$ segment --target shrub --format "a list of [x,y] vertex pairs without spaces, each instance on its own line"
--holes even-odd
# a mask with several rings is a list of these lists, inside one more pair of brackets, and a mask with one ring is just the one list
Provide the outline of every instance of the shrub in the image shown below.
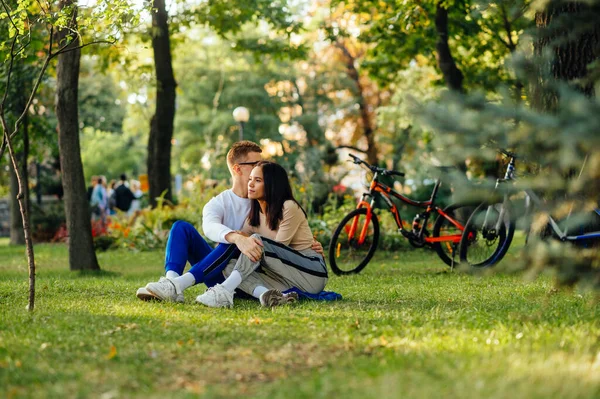
[[31,209],[31,216],[32,236],[35,241],[40,242],[44,242],[51,241],[55,236],[62,226],[66,223],[66,219],[64,209],[64,205],[62,201],[58,201],[56,202],[48,203],[41,207],[36,204],[32,204]]

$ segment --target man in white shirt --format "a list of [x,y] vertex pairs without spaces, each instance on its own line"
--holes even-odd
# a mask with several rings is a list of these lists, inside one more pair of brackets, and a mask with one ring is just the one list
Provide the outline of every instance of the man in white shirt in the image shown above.
[[[178,220],[172,227],[167,244],[165,260],[166,276],[139,289],[135,295],[142,300],[154,299],[179,302],[184,302],[183,291],[196,284],[204,282],[209,288],[224,280],[222,271],[231,259],[243,253],[254,261],[258,260],[262,253],[260,241],[239,233],[249,212],[251,202],[247,197],[249,176],[254,166],[262,159],[260,146],[250,141],[241,141],[234,144],[227,155],[227,164],[232,177],[232,188],[221,193],[209,201],[204,207],[202,228],[209,239],[220,244],[215,248],[211,247],[191,224]],[[315,240],[313,247],[317,252],[323,253],[322,245]],[[188,261],[192,266],[189,271],[183,272]]]

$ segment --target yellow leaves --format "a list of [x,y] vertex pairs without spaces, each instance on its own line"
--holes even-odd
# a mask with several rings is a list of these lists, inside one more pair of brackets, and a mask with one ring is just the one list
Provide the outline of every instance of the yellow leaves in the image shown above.
[[249,319],[247,324],[250,325],[260,325],[262,321],[261,320],[261,319],[255,316]]
[[187,380],[183,377],[179,377],[176,381],[176,387],[181,388],[179,389],[184,389],[189,392],[196,395],[200,395],[204,393],[206,389],[206,384],[202,381],[191,381]]
[[138,327],[139,326],[135,323],[127,323],[123,324],[119,324],[114,328],[113,329],[102,332],[101,335],[111,335],[115,333],[120,331],[137,329]]
[[106,356],[105,358],[108,360],[110,360],[116,357],[117,355],[117,348],[113,345],[111,345],[109,352]]
[[182,347],[185,345],[192,345],[196,342],[192,339],[187,340],[189,341],[179,340],[177,342],[177,346]]

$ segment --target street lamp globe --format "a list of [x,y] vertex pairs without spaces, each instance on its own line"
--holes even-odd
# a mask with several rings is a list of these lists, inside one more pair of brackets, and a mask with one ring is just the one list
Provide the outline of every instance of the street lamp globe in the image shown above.
[[233,116],[235,121],[239,123],[243,123],[248,122],[249,118],[249,111],[246,107],[241,106],[236,108],[233,111]]
[[247,108],[243,107],[238,107],[234,109],[233,114],[234,119],[239,125],[239,140],[242,141],[243,139],[244,129],[244,125],[249,119],[249,111]]

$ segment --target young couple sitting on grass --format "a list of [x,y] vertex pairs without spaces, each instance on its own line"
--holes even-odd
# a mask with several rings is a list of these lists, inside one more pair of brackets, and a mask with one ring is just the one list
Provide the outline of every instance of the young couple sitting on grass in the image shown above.
[[[327,272],[321,244],[314,240],[304,211],[294,198],[286,170],[277,163],[261,161],[261,148],[253,142],[243,141],[234,144],[227,155],[227,164],[232,177],[233,186],[210,200],[203,209],[203,229],[208,239],[220,243],[215,249],[208,245],[195,228],[187,222],[179,221],[172,226],[167,244],[165,261],[166,275],[157,282],[152,282],[137,290],[137,297],[143,300],[155,299],[180,302],[184,301],[183,290],[199,283],[205,283],[209,288],[195,300],[209,307],[232,307],[236,289],[259,299],[262,306],[271,307],[293,302],[298,299],[298,293],[320,294],[327,282]],[[188,261],[192,265],[188,273],[183,272]]]

